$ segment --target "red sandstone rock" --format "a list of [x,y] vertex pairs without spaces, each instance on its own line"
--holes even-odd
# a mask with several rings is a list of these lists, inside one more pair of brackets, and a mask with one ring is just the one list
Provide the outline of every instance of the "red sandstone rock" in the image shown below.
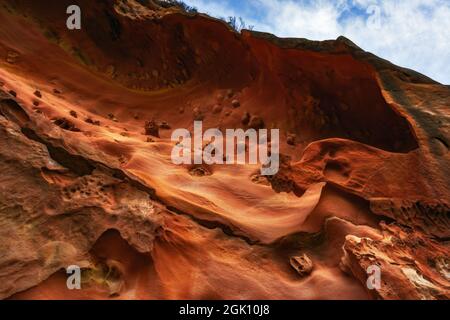
[[[112,297],[130,299],[449,299],[448,240],[450,233],[450,174],[449,131],[450,89],[418,73],[398,67],[363,51],[346,38],[321,42],[298,39],[282,39],[259,32],[232,33],[224,23],[200,14],[188,17],[177,8],[163,8],[149,0],[148,6],[129,0],[116,7],[113,1],[77,1],[88,14],[82,32],[71,32],[65,28],[64,2],[48,2],[44,10],[41,2],[6,0],[0,11],[0,49],[6,57],[11,48],[20,53],[0,73],[0,213],[0,297],[20,299],[103,299]],[[255,166],[175,166],[170,160],[171,142],[165,135],[156,141],[141,134],[145,125],[147,134],[159,136],[159,124],[139,123],[139,119],[164,119],[173,128],[192,128],[193,119],[203,120],[203,128],[279,128],[281,138],[295,131],[295,139],[281,140],[282,165],[278,175],[264,179],[255,174]],[[88,276],[82,290],[68,291],[64,269],[73,264],[79,264]],[[368,266],[381,266],[381,289],[368,290],[366,284]],[[236,99],[237,93],[247,112],[243,117],[239,110],[213,108],[205,107]],[[307,259],[294,259],[294,267],[303,272],[304,282],[289,266],[292,258],[303,254],[314,263],[314,273]],[[40,88],[40,110],[33,106],[35,88]],[[97,119],[109,115],[94,127],[82,119]],[[6,7],[11,5],[25,16],[13,14]],[[67,42],[75,49],[67,51]]]
[[381,288],[368,292],[376,299],[418,299],[422,300],[437,299],[450,299],[450,281],[449,274],[450,270],[449,245],[444,243],[440,243],[426,236],[420,232],[393,224],[389,226],[382,224],[383,238],[379,240],[375,240],[368,238],[361,238],[351,235],[347,236],[344,246],[343,268],[360,280],[364,284],[367,280],[366,269],[372,265],[380,266],[381,273]]

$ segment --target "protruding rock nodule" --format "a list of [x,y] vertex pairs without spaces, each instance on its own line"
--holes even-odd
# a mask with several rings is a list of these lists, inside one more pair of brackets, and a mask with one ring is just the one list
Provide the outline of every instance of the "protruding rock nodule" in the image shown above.
[[159,138],[159,125],[153,120],[149,121],[148,120],[145,124],[145,135],[153,136]]
[[312,261],[306,254],[302,254],[304,255],[291,257],[290,262],[291,266],[298,272],[300,276],[304,277],[308,275],[312,272],[314,266]]

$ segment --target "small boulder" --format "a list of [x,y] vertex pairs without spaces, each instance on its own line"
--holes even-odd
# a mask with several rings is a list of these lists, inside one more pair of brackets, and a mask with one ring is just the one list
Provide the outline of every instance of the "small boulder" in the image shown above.
[[217,104],[215,106],[214,104],[213,110],[212,110],[214,114],[218,114],[222,112],[223,109],[221,105]]
[[246,111],[241,119],[241,123],[244,125],[248,125],[250,121],[251,117],[251,115],[247,112]]
[[258,116],[253,116],[250,121],[248,127],[257,130],[265,128],[265,124],[262,118]]
[[195,166],[189,170],[189,174],[193,176],[198,177],[210,176],[211,174],[211,172],[206,168],[202,166]]
[[90,124],[98,126],[100,125],[100,121],[91,119],[92,118],[88,118],[84,120],[86,121],[85,122]]
[[296,142],[296,140],[297,136],[294,134],[288,134],[287,139],[287,144],[293,146],[295,146]]
[[171,128],[171,127],[167,121],[162,121],[159,126],[161,128],[159,129],[163,129],[170,130]]
[[224,95],[219,93],[216,98],[216,99],[219,103],[223,102],[224,98]]
[[74,124],[69,120],[63,117],[64,118],[59,118],[55,119],[53,123],[57,126],[65,130],[70,131],[76,132],[80,132],[80,129],[76,128]]
[[312,271],[314,266],[312,261],[306,254],[302,254],[304,255],[291,257],[290,262],[291,266],[298,272],[300,276],[305,277],[303,276],[308,276]]
[[201,110],[199,109],[201,108],[195,107],[193,110],[193,112],[194,120],[198,121],[202,121],[204,118],[204,116]]
[[159,127],[156,121],[152,120],[151,121],[147,121],[145,124],[145,135],[152,136],[159,138]]
[[108,113],[108,118],[113,121],[115,122],[119,122],[118,121],[114,114],[110,113],[109,115]]
[[239,101],[239,100],[236,99],[232,101],[232,107],[235,108],[239,108],[241,105]]

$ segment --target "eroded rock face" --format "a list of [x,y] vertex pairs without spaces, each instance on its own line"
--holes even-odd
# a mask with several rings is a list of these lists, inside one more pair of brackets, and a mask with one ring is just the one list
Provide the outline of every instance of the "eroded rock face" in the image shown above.
[[[80,299],[244,299],[449,299],[449,287],[450,185],[449,121],[450,89],[416,72],[397,67],[358,48],[346,38],[321,42],[277,38],[268,34],[245,31],[239,35],[219,21],[200,14],[188,14],[176,7],[161,7],[157,1],[78,1],[86,14],[82,32],[69,32],[65,27],[67,1],[6,1],[0,9],[0,80],[0,298],[31,299],[75,298]],[[281,167],[277,176],[261,177],[256,166],[175,166],[169,158],[172,150],[171,129],[192,127],[193,120],[203,120],[203,128],[280,128]],[[83,291],[68,291],[64,269],[75,263],[83,268]],[[367,288],[368,267],[379,266],[381,273],[381,288]]]
[[60,269],[73,265],[90,266],[89,251],[97,239],[108,229],[118,229],[123,238],[141,252],[150,252],[153,247],[153,242],[161,226],[161,206],[151,200],[149,194],[138,190],[125,180],[115,178],[110,169],[98,167],[89,174],[80,176],[57,163],[50,155],[45,146],[25,136],[18,125],[0,115],[0,167],[2,174],[0,180],[0,250],[2,254],[0,258],[1,271],[0,276],[0,298],[5,298],[19,291],[35,286]]
[[450,299],[450,274],[449,245],[445,243],[439,243],[419,232],[393,224],[389,226],[382,224],[383,238],[379,240],[375,240],[368,238],[360,238],[348,235],[344,247],[345,254],[342,261],[343,267],[364,283],[367,278],[366,270],[373,265],[379,266],[381,271],[381,286],[370,292],[373,297],[379,299]]

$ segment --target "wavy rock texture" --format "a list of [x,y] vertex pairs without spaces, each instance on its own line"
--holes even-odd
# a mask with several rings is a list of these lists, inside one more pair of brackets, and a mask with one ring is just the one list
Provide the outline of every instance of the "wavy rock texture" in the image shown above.
[[[237,34],[222,22],[201,14],[188,14],[176,7],[162,7],[158,1],[78,1],[83,12],[82,31],[69,31],[65,26],[68,1],[4,0],[0,6],[0,132],[0,298],[25,299],[449,299],[450,177],[449,132],[450,88],[413,71],[397,67],[362,50],[345,38],[321,42],[298,39],[280,39],[268,34],[247,31]],[[279,174],[268,179],[258,175],[258,165],[176,167],[171,161],[171,128],[192,128],[194,119],[203,120],[204,128],[280,128],[283,164]],[[76,263],[83,268],[83,290],[67,290],[65,268]],[[381,268],[381,289],[366,288],[367,268],[373,264]]]

